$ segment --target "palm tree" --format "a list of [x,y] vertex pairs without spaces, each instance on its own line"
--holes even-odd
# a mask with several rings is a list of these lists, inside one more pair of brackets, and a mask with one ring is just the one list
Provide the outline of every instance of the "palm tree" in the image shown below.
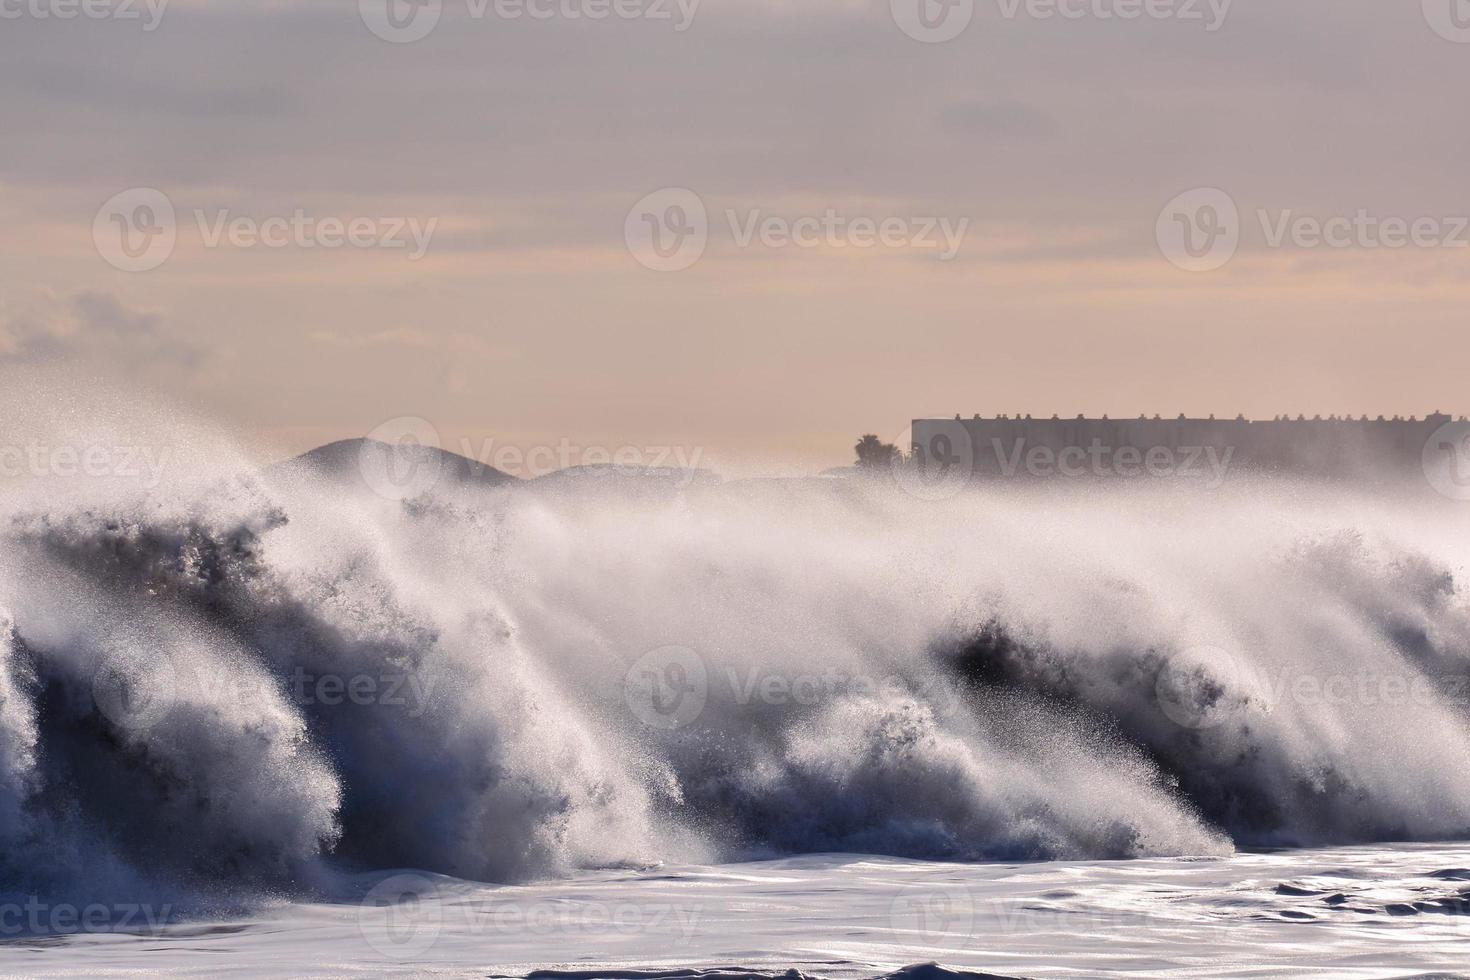
[[899,457],[899,450],[895,445],[884,443],[875,435],[869,434],[863,436],[855,447],[858,468],[868,470],[889,469]]

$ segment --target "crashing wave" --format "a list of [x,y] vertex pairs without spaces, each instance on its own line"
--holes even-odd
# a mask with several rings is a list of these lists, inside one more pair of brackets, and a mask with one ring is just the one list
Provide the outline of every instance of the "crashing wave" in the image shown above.
[[159,889],[219,899],[313,892],[340,870],[412,868],[490,882],[519,880],[590,867],[845,851],[960,860],[1216,855],[1241,845],[1444,839],[1470,831],[1470,750],[1465,741],[1470,612],[1458,590],[1466,518],[1314,488],[1179,494],[1162,487],[998,490],[925,503],[888,486],[835,480],[616,489],[595,481],[531,484],[455,479],[402,499],[291,467],[85,500],[18,498],[7,507],[0,572],[0,836],[0,891],[31,894]]

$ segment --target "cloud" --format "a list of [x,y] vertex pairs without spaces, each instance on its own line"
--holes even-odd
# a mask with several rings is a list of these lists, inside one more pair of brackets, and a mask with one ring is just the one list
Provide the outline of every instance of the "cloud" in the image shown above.
[[65,302],[45,293],[26,310],[9,315],[0,326],[0,361],[31,362],[101,358],[128,364],[146,362],[191,367],[199,362],[202,352],[193,345],[168,335],[161,328],[162,319],[157,313],[132,310],[111,293],[88,289],[75,293]]
[[141,313],[129,310],[112,295],[97,291],[84,291],[74,296],[73,305],[85,335],[102,336],[132,341],[157,340],[159,317],[154,313]]
[[[1460,251],[1267,252],[1248,234],[1233,264],[1210,276],[1183,274],[1160,255],[1155,227],[1164,203],[1195,186],[1225,189],[1254,228],[1259,209],[1308,215],[1452,216],[1470,213],[1463,175],[1470,133],[1447,107],[1470,73],[1470,47],[1437,37],[1413,0],[1238,1],[1220,31],[1178,20],[1030,17],[1026,5],[980,0],[968,31],[947,44],[918,44],[896,26],[887,0],[708,0],[687,32],[654,22],[472,19],[452,0],[433,36],[406,46],[375,39],[350,0],[177,0],[152,34],[118,22],[8,20],[0,35],[0,204],[0,293],[43,283],[62,298],[0,309],[0,360],[75,361],[183,392],[259,428],[337,435],[393,405],[456,408],[444,367],[497,383],[464,386],[466,408],[533,432],[554,425],[587,439],[659,439],[670,424],[768,446],[932,412],[1033,409],[1047,413],[1406,411],[1464,396],[1463,317],[1470,286]],[[728,213],[914,215],[972,221],[960,260],[939,264],[905,252],[739,249],[717,234],[701,262],[677,276],[648,273],[624,247],[625,220],[634,201],[665,186],[693,189],[722,229]],[[442,218],[430,255],[412,264],[393,253],[200,247],[194,213]],[[100,203],[130,187],[158,187],[177,205],[182,243],[169,267],[143,277],[112,276],[93,246],[91,226]],[[852,374],[897,361],[880,390],[848,384]],[[752,378],[783,397],[752,405]]]
[[4,329],[0,333],[0,359],[11,361],[37,361],[60,355],[64,349],[64,344],[52,324],[27,316],[17,316],[4,324]]

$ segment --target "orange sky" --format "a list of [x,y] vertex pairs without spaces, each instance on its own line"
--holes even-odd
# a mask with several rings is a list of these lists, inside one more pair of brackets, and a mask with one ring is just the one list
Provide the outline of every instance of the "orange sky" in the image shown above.
[[[266,456],[368,431],[399,415],[428,418],[449,445],[683,446],[734,468],[814,468],[842,463],[863,431],[897,439],[912,416],[984,413],[1225,415],[1470,413],[1465,325],[1470,232],[1454,233],[1470,202],[1462,172],[1470,137],[1451,108],[1470,77],[1470,45],[1444,35],[1418,5],[1351,0],[1235,1],[1218,30],[1182,20],[1040,19],[980,1],[966,30],[942,44],[907,37],[886,2],[706,3],[683,32],[659,21],[478,20],[451,2],[429,37],[403,45],[375,38],[350,4],[282,3],[250,8],[175,0],[153,32],[122,22],[9,21],[0,39],[0,129],[9,135],[0,157],[0,356],[18,371],[43,362],[157,392],[222,422]],[[132,188],[157,188],[175,210],[173,247],[157,269],[127,272],[110,263],[93,225],[105,203]],[[1179,269],[1158,240],[1166,203],[1197,187],[1222,190],[1235,209],[1229,260],[1207,272]],[[236,218],[257,231],[301,212],[314,224],[366,219],[377,237],[407,223],[434,227],[424,252],[288,241],[279,248],[214,233]],[[648,269],[640,200],[670,188],[689,189],[704,212],[702,254],[678,272]],[[1357,230],[1340,248],[1311,241],[1311,223],[1358,217],[1430,228],[1419,242],[1393,248]],[[956,254],[946,259],[938,228],[964,225]],[[671,200],[666,192],[647,215],[667,231]],[[891,230],[889,244],[866,245],[864,225]]]

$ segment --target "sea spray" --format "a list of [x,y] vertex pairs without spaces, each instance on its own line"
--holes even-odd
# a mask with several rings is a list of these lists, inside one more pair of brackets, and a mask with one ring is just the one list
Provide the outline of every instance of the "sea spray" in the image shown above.
[[[0,712],[0,831],[10,836],[3,889],[18,894],[94,885],[102,866],[119,889],[186,885],[195,893],[305,894],[342,869],[414,868],[486,881],[527,880],[589,867],[840,851],[952,859],[1116,858],[1228,852],[1234,844],[1450,838],[1470,830],[1470,751],[1451,680],[1465,677],[1470,615],[1457,589],[1467,539],[1464,514],[1315,487],[990,489],[926,503],[888,485],[835,481],[642,487],[638,480],[436,485],[404,501],[377,496],[353,471],[231,466],[146,496],[108,487],[78,501],[20,495],[6,508],[0,598],[13,620]],[[1299,698],[1291,680],[1367,672],[1436,681],[1435,698],[1411,705]]]

